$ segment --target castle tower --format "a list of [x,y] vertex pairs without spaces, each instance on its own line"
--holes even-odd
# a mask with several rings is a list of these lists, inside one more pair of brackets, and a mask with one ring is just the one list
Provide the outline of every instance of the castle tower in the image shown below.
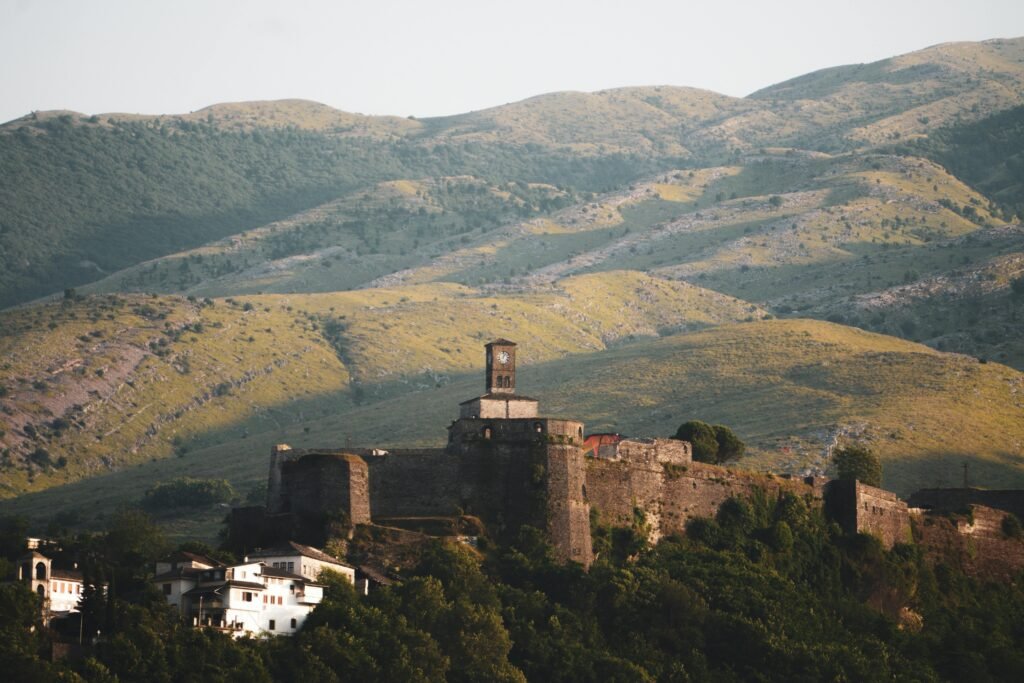
[[460,418],[473,418],[504,419],[537,417],[538,411],[538,401],[528,397],[515,395],[516,353],[516,343],[503,339],[498,339],[485,345],[486,353],[485,357],[486,367],[485,376],[487,393],[483,396],[465,401],[460,404]]
[[515,392],[515,381],[516,343],[503,339],[498,339],[485,345],[486,353],[486,393],[491,394],[511,394]]
[[589,567],[593,559],[590,540],[589,507],[585,491],[585,462],[582,450],[584,427],[579,421],[540,417],[536,399],[515,394],[515,342],[499,339],[486,344],[486,395],[460,403],[460,417],[449,428],[448,452],[458,458],[461,508],[484,519],[498,538],[513,540],[523,524],[545,530],[559,559],[575,561]]

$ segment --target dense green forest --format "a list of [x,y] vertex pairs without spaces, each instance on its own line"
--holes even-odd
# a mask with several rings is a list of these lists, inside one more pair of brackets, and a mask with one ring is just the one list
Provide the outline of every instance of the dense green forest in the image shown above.
[[543,182],[589,191],[610,189],[641,175],[680,162],[617,154],[585,157],[536,146],[472,143],[436,146],[412,140],[382,141],[368,138],[341,137],[293,128],[226,131],[212,124],[175,120],[90,122],[67,115],[2,132],[0,140],[0,276],[0,307],[87,282],[138,262],[199,245],[291,215],[382,180],[469,174],[495,182]]
[[[1024,594],[1019,585],[983,584],[943,565],[929,566],[912,545],[886,551],[870,536],[846,536],[798,497],[727,500],[715,520],[695,520],[686,538],[668,537],[652,548],[645,543],[642,523],[631,529],[595,525],[594,540],[600,559],[589,572],[555,563],[540,531],[524,527],[513,547],[481,546],[480,550],[438,542],[424,553],[417,567],[395,584],[361,597],[339,577],[328,577],[326,597],[294,638],[234,641],[219,633],[198,631],[180,625],[146,579],[154,560],[169,548],[142,513],[124,511],[104,534],[63,538],[65,550],[79,558],[88,578],[110,581],[109,598],[93,592],[85,598],[83,631],[88,642],[101,633],[82,659],[50,663],[45,656],[51,634],[39,627],[33,595],[17,583],[0,586],[0,665],[14,680],[165,681],[307,681],[624,681],[1021,680],[1024,675]],[[7,519],[2,536],[4,554],[12,557],[24,528]]]

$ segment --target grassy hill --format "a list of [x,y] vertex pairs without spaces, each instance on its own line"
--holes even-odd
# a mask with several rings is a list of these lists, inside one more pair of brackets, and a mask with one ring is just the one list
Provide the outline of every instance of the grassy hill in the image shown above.
[[[1009,368],[830,323],[805,320],[783,320],[724,325],[591,351],[548,346],[514,326],[506,328],[521,344],[520,390],[541,399],[543,414],[583,419],[589,431],[614,431],[636,435],[669,435],[685,420],[697,418],[731,425],[751,448],[738,466],[780,472],[807,473],[827,470],[830,447],[850,440],[866,443],[882,455],[886,485],[904,494],[923,486],[956,486],[962,479],[962,464],[969,461],[972,484],[1005,488],[1024,484],[1024,375]],[[179,457],[140,457],[141,464],[122,467],[103,475],[2,502],[0,511],[26,514],[41,520],[63,512],[62,519],[96,524],[124,503],[136,501],[148,485],[180,476],[229,478],[242,493],[265,481],[268,450],[273,443],[286,442],[296,447],[362,445],[381,446],[444,445],[446,424],[456,415],[458,402],[482,392],[480,340],[470,339],[453,358],[435,358],[427,350],[405,351],[406,341],[395,339],[398,356],[387,360],[394,374],[375,377],[376,387],[357,404],[345,388],[320,390],[294,399],[291,419],[246,423],[245,439],[234,424],[227,439],[195,439]],[[203,514],[164,520],[180,533],[212,533],[222,512],[211,510]],[[454,371],[428,378],[420,373],[424,360]],[[374,361],[364,348],[352,366],[370,368]],[[254,404],[250,390],[241,388],[233,401]],[[217,412],[225,408],[212,402],[200,412]],[[297,363],[280,374],[303,372]],[[310,379],[291,377],[292,388]]]
[[1019,38],[971,43],[948,43],[869,64],[842,66],[814,72],[761,90],[751,95],[751,99],[772,102],[777,114],[794,117],[798,122],[793,144],[859,147],[925,135],[937,128],[954,123],[979,120],[995,112],[1021,105],[1024,94],[1024,40]]
[[244,439],[249,433],[335,413],[340,409],[418,387],[442,385],[479,364],[479,346],[501,329],[533,340],[524,354],[524,362],[540,362],[621,343],[629,338],[764,316],[761,309],[722,295],[635,272],[573,278],[531,297],[488,293],[450,284],[312,295],[266,296],[221,300],[109,295],[15,310],[2,315],[0,382],[0,441],[3,497],[79,479],[156,458],[172,457],[204,443]]

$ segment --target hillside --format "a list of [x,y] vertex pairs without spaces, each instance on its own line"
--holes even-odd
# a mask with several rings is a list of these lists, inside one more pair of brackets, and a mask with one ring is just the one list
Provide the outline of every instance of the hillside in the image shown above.
[[[618,190],[642,176],[677,168],[729,164],[769,148],[799,148],[826,152],[862,151],[924,136],[949,123],[975,121],[1020,104],[1024,77],[1024,40],[1012,40],[938,46],[869,65],[842,67],[801,77],[738,99],[696,89],[666,86],[615,89],[593,93],[552,93],[478,112],[425,120],[357,115],[301,100],[217,104],[185,115],[149,116],[38,111],[0,127],[0,307],[101,279],[123,269],[329,206],[389,181],[473,176],[495,186],[547,184],[564,191],[586,192]],[[374,272],[407,267],[407,260],[378,259]],[[409,224],[389,228],[406,234],[395,243],[408,243]]]
[[[806,320],[768,321],[719,326],[606,348],[596,336],[566,345],[565,331],[547,340],[531,337],[528,323],[515,316],[500,329],[523,341],[519,383],[521,391],[541,399],[544,414],[582,419],[590,431],[613,431],[637,435],[669,435],[682,421],[697,418],[731,425],[751,449],[737,466],[798,474],[827,471],[829,447],[850,440],[866,443],[882,455],[886,486],[904,494],[925,486],[957,486],[963,479],[962,463],[969,462],[972,485],[999,487],[1024,486],[1024,375],[1009,368],[834,324]],[[96,405],[61,435],[43,434],[52,457],[65,452],[69,462],[64,469],[8,458],[4,479],[38,488],[102,471],[102,475],[2,502],[0,510],[44,518],[57,514],[87,525],[98,523],[124,503],[136,501],[147,486],[180,476],[229,478],[241,493],[263,484],[270,445],[284,441],[296,447],[360,445],[386,447],[444,444],[446,424],[455,416],[458,402],[481,392],[481,336],[469,321],[462,336],[446,337],[419,348],[398,336],[386,348],[373,341],[400,328],[380,331],[371,316],[345,337],[354,341],[345,370],[328,356],[329,346],[296,324],[306,346],[270,377],[232,386],[230,399],[213,398],[176,420],[157,424],[155,433],[126,461],[85,461],[101,419],[122,422],[112,406]],[[164,392],[181,384],[165,371],[166,381],[150,384],[143,370],[133,388],[125,382],[113,403],[140,404],[146,392]],[[167,523],[207,535],[221,514],[213,512]],[[249,330],[263,326],[270,297],[260,297],[250,316]],[[143,435],[155,414],[138,405],[139,418],[125,425]],[[462,302],[489,319],[487,300]],[[27,405],[25,392],[4,399],[5,406]],[[274,384],[290,394],[287,404],[275,403]],[[343,295],[330,295],[318,303],[338,307]],[[346,387],[344,371],[361,380]],[[227,306],[220,302],[211,310],[222,316]],[[173,458],[174,434],[183,437]]]
[[971,43],[948,43],[869,64],[842,66],[811,73],[761,90],[751,95],[751,99],[770,102],[780,115],[784,112],[798,120],[795,145],[841,145],[845,148],[882,144],[887,141],[927,135],[936,128],[963,121],[976,121],[996,112],[1021,104],[1024,96],[1024,40],[1019,38]]
[[1014,107],[975,122],[949,126],[933,132],[927,137],[896,148],[900,153],[927,156],[946,167],[955,175],[982,192],[1000,206],[1006,216],[1024,215],[1024,107]]
[[[95,280],[156,257],[199,246],[282,219],[375,186],[382,181],[474,175],[494,183],[553,184],[584,191],[614,187],[667,165],[662,157],[609,153],[580,158],[566,150],[535,149],[498,142],[488,146],[456,145],[440,156],[427,141],[336,134],[294,126],[248,129],[212,115],[198,121],[171,117],[139,120],[115,120],[60,114],[0,126],[0,306],[7,306]],[[516,199],[506,210],[515,211],[521,205]]]
[[532,341],[523,361],[539,362],[599,349],[632,337],[758,317],[764,312],[729,297],[635,273],[624,273],[577,278],[529,298],[488,294],[454,284],[304,296],[268,296],[224,300],[107,296],[12,311],[2,315],[0,385],[3,497],[178,454],[203,443],[243,439],[250,433],[304,421],[414,387],[442,385],[479,364],[479,345],[498,328],[512,328]]

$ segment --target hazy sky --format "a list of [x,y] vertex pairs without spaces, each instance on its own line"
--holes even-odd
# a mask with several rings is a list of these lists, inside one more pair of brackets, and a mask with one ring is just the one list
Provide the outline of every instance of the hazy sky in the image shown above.
[[700,0],[545,0],[381,0],[291,1],[247,0],[0,0],[0,122],[37,110],[70,109],[92,114],[108,112],[182,113],[217,102],[302,97],[360,113],[430,116],[480,109],[555,90],[596,90],[616,86],[665,84],[695,86],[737,96],[812,70],[847,63],[869,62],[942,42],[1024,36],[1024,0]]

